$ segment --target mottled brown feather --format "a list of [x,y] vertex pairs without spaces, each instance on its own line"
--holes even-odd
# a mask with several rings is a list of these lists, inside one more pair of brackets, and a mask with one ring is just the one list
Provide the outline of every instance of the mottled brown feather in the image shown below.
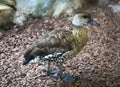
[[81,28],[82,29],[78,28],[75,27],[73,30],[74,31],[64,30],[65,29],[54,30],[48,33],[41,37],[32,45],[28,48],[24,55],[25,58],[27,58],[32,55],[40,55],[42,53],[46,52],[50,53],[55,51],[59,51],[63,50],[66,51],[63,55],[63,57],[67,58],[66,59],[75,55],[79,52],[86,43],[88,40],[87,34],[86,30]]
[[65,49],[63,50],[71,49],[71,44],[69,44],[73,42],[73,36],[71,31],[60,29],[62,30],[54,30],[48,33],[41,37],[32,45],[27,49],[24,55],[25,58],[30,57],[28,56],[39,54],[41,52],[52,52],[53,51],[63,49],[61,50]]

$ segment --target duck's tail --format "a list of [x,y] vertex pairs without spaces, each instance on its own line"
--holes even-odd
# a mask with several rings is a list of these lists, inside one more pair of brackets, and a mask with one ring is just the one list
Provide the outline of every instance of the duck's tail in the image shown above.
[[43,56],[45,53],[40,50],[41,49],[37,47],[33,45],[34,46],[29,47],[26,51],[24,55],[25,60],[23,61],[23,65],[25,65],[29,63],[34,63],[40,61]]

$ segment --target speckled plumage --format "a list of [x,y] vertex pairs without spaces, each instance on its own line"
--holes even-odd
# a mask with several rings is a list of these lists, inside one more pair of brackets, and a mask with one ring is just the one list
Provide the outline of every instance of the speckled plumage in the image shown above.
[[[66,30],[62,29],[58,30],[54,30],[45,35],[41,37],[29,48],[27,50],[24,55],[24,56],[26,59],[27,61],[27,57],[29,60],[30,56],[40,56],[42,57],[41,60],[49,60],[57,62],[59,62],[60,59],[61,61],[61,57],[63,61],[69,58],[71,58],[79,52],[86,43],[88,40],[87,34],[86,30],[81,28],[82,29],[80,29],[76,27],[74,27],[73,31]],[[51,58],[47,58],[45,57],[51,54],[52,55],[55,55],[55,52],[57,55],[57,53],[61,53],[61,55],[55,57],[55,56],[52,58],[53,57],[51,56]],[[59,58],[56,58],[57,57]]]
[[[58,72],[56,70],[52,72],[50,72],[50,63],[51,61],[60,63],[60,76],[62,79],[62,74],[63,70],[62,67],[63,69],[62,63],[68,59],[72,58],[74,56],[79,53],[86,43],[87,43],[88,39],[87,31],[84,29],[83,29],[82,25],[85,24],[89,23],[93,25],[99,26],[99,24],[93,20],[92,20],[90,15],[89,14],[88,12],[86,15],[86,12],[81,12],[83,13],[77,13],[73,18],[72,22],[73,26],[73,30],[72,31],[63,29],[55,30],[52,31],[44,35],[37,40],[33,45],[28,48],[24,55],[25,61],[23,63],[24,65],[28,63],[36,62],[42,60],[48,60],[48,69],[47,74],[51,76],[57,76],[58,74]],[[71,79],[75,79],[73,78],[71,78],[70,74],[69,76],[66,77],[70,77]]]

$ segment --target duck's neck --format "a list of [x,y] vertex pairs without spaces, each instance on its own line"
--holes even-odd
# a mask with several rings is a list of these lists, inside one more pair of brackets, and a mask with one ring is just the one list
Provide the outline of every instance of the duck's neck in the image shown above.
[[78,31],[80,31],[84,28],[81,26],[77,27],[79,26],[73,26],[73,34],[76,34],[80,32]]
[[87,32],[82,26],[80,27],[73,27],[73,29],[74,41],[76,50],[79,52],[82,48],[87,42],[88,40]]

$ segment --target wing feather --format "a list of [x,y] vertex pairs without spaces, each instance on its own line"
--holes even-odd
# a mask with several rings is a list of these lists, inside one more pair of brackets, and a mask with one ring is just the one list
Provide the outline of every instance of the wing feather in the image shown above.
[[72,44],[73,40],[72,32],[68,30],[59,29],[61,30],[54,30],[48,33],[41,37],[32,45],[28,48],[24,55],[25,59],[26,58],[32,55],[39,55],[37,54],[41,55],[43,52],[44,54],[51,53],[57,51],[64,50],[62,51],[66,51],[72,49],[72,47],[71,42]]

